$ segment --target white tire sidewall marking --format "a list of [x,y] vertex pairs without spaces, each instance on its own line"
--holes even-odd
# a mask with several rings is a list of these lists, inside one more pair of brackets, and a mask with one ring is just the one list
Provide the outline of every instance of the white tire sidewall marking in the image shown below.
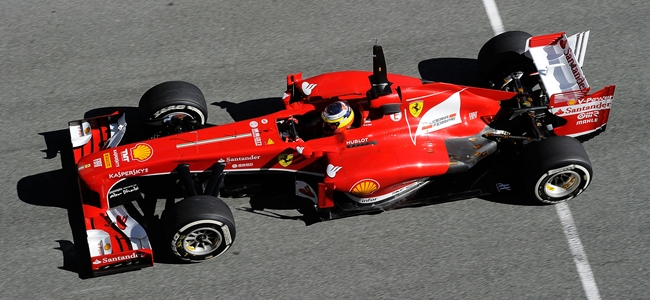
[[161,115],[176,111],[180,111],[189,110],[195,113],[199,116],[200,122],[200,124],[205,124],[205,117],[203,113],[197,108],[191,105],[180,104],[178,105],[170,105],[162,108],[156,111],[153,115],[154,118],[159,118]]

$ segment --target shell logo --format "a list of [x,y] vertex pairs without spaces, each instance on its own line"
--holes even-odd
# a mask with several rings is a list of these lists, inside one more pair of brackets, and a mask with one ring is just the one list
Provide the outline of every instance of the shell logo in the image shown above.
[[376,180],[370,179],[363,179],[358,182],[350,189],[350,193],[356,196],[363,196],[371,194],[378,190],[380,186],[378,182]]
[[134,146],[136,147],[131,148],[131,154],[132,158],[141,162],[143,162],[149,159],[153,154],[153,149],[150,145],[142,143],[139,143]]
[[104,248],[105,251],[109,251],[111,249],[111,245],[112,244],[108,243],[106,244],[105,244],[103,248]]

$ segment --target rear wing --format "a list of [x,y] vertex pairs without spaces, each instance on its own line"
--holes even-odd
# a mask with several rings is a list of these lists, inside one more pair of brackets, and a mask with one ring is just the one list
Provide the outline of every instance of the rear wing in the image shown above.
[[535,65],[549,101],[548,107],[553,114],[564,119],[567,123],[554,129],[555,134],[570,136],[585,140],[594,136],[605,130],[609,115],[615,89],[614,85],[608,86],[592,94],[589,94],[591,88],[582,70],[589,36],[589,30],[567,37],[564,32],[531,37],[527,42],[526,48]]

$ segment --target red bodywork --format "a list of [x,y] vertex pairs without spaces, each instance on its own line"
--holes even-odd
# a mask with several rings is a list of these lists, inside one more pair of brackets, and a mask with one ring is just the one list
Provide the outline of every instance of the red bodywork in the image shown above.
[[[458,162],[451,158],[445,140],[478,137],[489,128],[488,124],[501,110],[500,101],[513,99],[517,93],[440,83],[424,83],[418,78],[392,74],[387,75],[392,93],[372,97],[371,72],[346,71],[325,74],[302,80],[301,74],[288,75],[287,90],[282,98],[286,109],[268,115],[251,119],[105,149],[101,149],[109,135],[107,116],[89,119],[93,139],[83,146],[74,148],[83,199],[83,208],[93,271],[100,271],[113,267],[153,265],[153,254],[144,230],[139,224],[129,221],[129,214],[111,208],[110,198],[137,191],[137,185],[119,184],[132,177],[150,176],[173,173],[180,164],[186,164],[192,173],[205,173],[216,163],[225,164],[224,173],[259,171],[303,173],[322,178],[317,186],[304,186],[300,188],[301,195],[312,198],[320,210],[334,206],[333,192],[337,191],[356,197],[359,203],[370,203],[421,179],[447,174]],[[328,137],[287,139],[282,128],[286,120],[312,114],[317,117],[328,104],[338,100],[348,101],[356,115],[356,127]],[[490,154],[481,144],[473,144],[469,155],[479,159]],[[555,128],[556,133],[566,135],[576,132],[576,125],[570,122],[564,127]],[[554,99],[555,111],[572,103],[562,104]],[[602,93],[612,95],[613,89]]]

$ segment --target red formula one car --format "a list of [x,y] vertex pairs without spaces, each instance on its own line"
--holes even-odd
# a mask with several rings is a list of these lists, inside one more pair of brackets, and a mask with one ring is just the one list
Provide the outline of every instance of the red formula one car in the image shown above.
[[127,142],[125,112],[70,122],[69,126],[78,173],[90,260],[93,274],[116,272],[153,265],[153,234],[144,222],[153,218],[157,200],[166,200],[155,237],[161,241],[156,253],[166,253],[178,261],[200,261],[216,257],[230,248],[235,239],[235,223],[230,209],[218,196],[247,196],[263,193],[284,193],[288,199],[303,199],[301,211],[323,220],[408,206],[515,191],[533,201],[552,204],[568,200],[582,193],[592,181],[591,164],[581,142],[605,131],[614,92],[614,85],[592,93],[581,69],[589,33],[585,32],[569,37],[561,33],[533,37],[525,32],[506,32],[489,40],[479,52],[478,62],[480,73],[493,88],[462,86],[387,73],[382,47],[373,46],[373,71],[344,71],[303,78],[300,73],[287,76],[287,88],[282,98],[284,109],[270,114],[223,125],[207,124],[207,106],[201,91],[192,84],[178,81],[161,83],[143,94],[138,107],[141,123],[128,126],[144,133],[143,137]]

